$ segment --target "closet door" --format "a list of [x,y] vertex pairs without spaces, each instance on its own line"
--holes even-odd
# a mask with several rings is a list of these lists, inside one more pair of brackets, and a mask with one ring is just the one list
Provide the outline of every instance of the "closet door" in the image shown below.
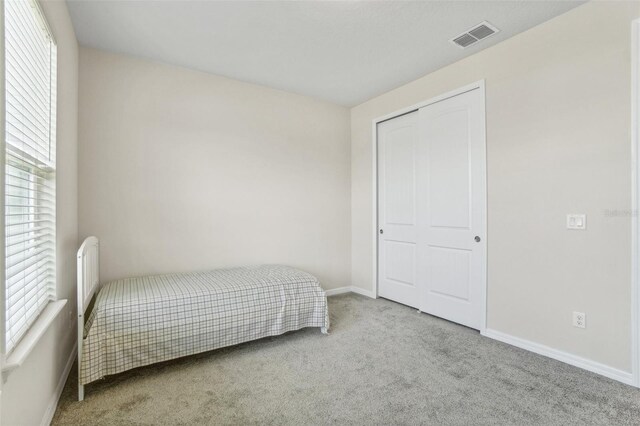
[[419,135],[419,115],[417,111],[380,123],[377,130],[378,140],[378,295],[417,308],[420,299],[416,278],[416,260],[417,253],[416,242],[417,232],[416,179],[417,147]]
[[417,209],[420,220],[417,231],[418,263],[418,284],[421,289],[420,309],[424,312],[477,329],[481,328],[484,311],[483,289],[485,285],[485,205],[486,201],[485,172],[484,100],[480,89],[470,91],[419,109],[420,133],[417,153],[418,185]]

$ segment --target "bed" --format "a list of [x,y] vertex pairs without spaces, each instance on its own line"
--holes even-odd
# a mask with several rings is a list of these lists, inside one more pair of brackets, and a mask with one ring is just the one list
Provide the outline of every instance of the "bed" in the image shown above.
[[143,366],[308,327],[319,327],[325,335],[330,327],[325,293],[314,276],[291,267],[279,265],[266,265],[187,273],[127,278],[108,283],[99,288],[99,243],[96,237],[88,237],[78,251],[78,397],[80,401],[84,399],[84,385],[106,376]]

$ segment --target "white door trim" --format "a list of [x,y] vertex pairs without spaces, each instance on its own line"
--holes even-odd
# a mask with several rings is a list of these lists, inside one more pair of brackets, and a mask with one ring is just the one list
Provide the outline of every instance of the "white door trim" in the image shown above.
[[[482,113],[485,118],[483,121],[483,132],[485,151],[485,164],[486,162],[486,122],[485,97],[485,79],[478,81],[410,106],[372,120],[372,182],[373,196],[372,204],[373,220],[371,230],[373,246],[372,254],[373,262],[373,267],[374,287],[373,291],[374,297],[378,298],[378,186],[378,161],[377,138],[377,127],[378,123],[415,111],[421,108],[438,102],[476,89],[480,90],[481,95],[483,100],[482,105]],[[483,273],[482,298],[483,314],[481,319],[480,332],[483,333],[486,329],[487,303],[487,262],[488,254],[486,245],[488,238],[487,215],[487,202],[485,202],[484,221],[484,226],[487,233],[483,240],[485,255],[485,261],[483,264]],[[484,186],[486,190],[486,174],[484,177]],[[487,195],[485,190],[485,200]]]
[[633,385],[640,388],[640,291],[639,272],[640,254],[639,250],[640,238],[640,230],[638,216],[640,193],[640,120],[638,116],[640,112],[640,19],[632,21],[631,35],[632,33],[631,48],[632,53],[631,62],[631,73],[632,77],[631,86],[631,149],[632,157],[631,161],[632,189],[631,200],[632,248],[632,281],[631,285],[632,305],[631,317],[632,365]]

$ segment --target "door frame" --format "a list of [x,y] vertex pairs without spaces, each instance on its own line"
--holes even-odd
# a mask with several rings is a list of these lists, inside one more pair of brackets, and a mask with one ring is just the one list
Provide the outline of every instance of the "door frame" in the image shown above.
[[631,156],[631,176],[632,180],[631,209],[631,218],[632,244],[631,251],[632,255],[631,268],[631,317],[632,379],[632,384],[636,387],[640,387],[640,261],[640,225],[639,221],[640,187],[640,65],[640,18],[631,22]]
[[482,242],[485,255],[483,264],[481,294],[482,314],[479,333],[486,331],[487,313],[487,266],[488,260],[487,241],[489,237],[489,230],[487,224],[488,203],[487,194],[486,119],[486,105],[485,80],[483,79],[415,104],[398,110],[372,120],[372,186],[373,190],[372,213],[373,219],[371,232],[373,240],[372,250],[374,286],[373,293],[374,298],[378,297],[379,282],[378,271],[379,250],[378,245],[378,145],[377,124],[383,122],[450,98],[478,89],[482,98],[481,112],[484,117],[482,121],[483,154],[485,166],[485,172],[483,182],[485,204],[483,213],[484,219],[485,237]]

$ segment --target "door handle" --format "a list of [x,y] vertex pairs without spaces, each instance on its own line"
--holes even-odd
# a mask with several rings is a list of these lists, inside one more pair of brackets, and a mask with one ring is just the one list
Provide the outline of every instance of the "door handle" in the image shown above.
[[480,242],[481,240],[482,239],[478,236],[475,236],[474,240],[476,241],[474,242]]
[[384,232],[383,229],[380,229],[379,232],[381,234],[385,233]]

